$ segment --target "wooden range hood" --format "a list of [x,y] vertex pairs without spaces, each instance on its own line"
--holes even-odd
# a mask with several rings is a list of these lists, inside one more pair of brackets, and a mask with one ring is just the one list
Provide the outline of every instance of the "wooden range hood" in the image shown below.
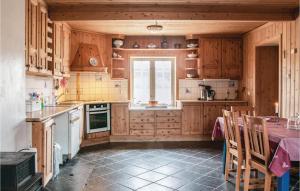
[[70,68],[71,71],[92,72],[102,72],[107,73],[107,68],[104,64],[104,62],[100,54],[99,53],[97,45],[93,44],[81,43],[78,48],[75,56]]

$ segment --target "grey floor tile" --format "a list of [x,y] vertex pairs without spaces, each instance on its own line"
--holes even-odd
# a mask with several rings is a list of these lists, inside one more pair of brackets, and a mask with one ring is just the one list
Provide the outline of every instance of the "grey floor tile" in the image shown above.
[[140,191],[171,191],[174,189],[168,188],[167,187],[157,184],[153,183],[151,184],[146,186],[139,189],[137,190]]
[[204,185],[200,185],[192,182],[178,189],[178,191],[210,191],[214,190],[214,188],[205,186]]
[[151,184],[151,182],[135,177],[133,177],[131,178],[120,182],[120,184],[131,189],[135,190],[143,187],[147,185]]
[[142,174],[138,176],[138,177],[148,181],[155,182],[162,179],[166,177],[166,175],[152,171],[148,171],[148,172]]
[[162,174],[169,175],[175,174],[175,173],[180,171],[183,169],[179,167],[169,166],[171,165],[166,165],[164,166],[163,166],[153,170],[154,171]]
[[128,174],[135,176],[142,174],[150,170],[146,170],[146,169],[135,166],[128,166],[124,168],[121,170],[121,171]]
[[225,180],[220,178],[216,178],[205,176],[202,177],[196,180],[196,183],[199,184],[210,187],[216,188],[223,184],[224,184]]
[[169,188],[176,189],[177,189],[183,186],[188,183],[188,181],[174,177],[168,176],[170,177],[167,177],[163,179],[156,182],[156,183]]

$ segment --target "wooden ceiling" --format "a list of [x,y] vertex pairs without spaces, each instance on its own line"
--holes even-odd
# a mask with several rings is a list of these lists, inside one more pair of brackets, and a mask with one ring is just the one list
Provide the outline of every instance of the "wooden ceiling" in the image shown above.
[[104,20],[215,20],[256,21],[267,21],[290,20],[294,20],[299,10],[299,0],[173,0],[141,0],[137,1],[131,0],[45,0],[49,7],[49,15],[51,19],[55,21]]
[[300,5],[298,0],[45,0],[49,5],[66,4],[120,4],[185,4],[183,5],[189,4],[193,5],[206,4],[216,4],[223,5],[221,4],[240,5],[259,5],[257,6],[266,5],[275,5],[296,7]]
[[113,34],[136,35],[178,35],[201,34],[242,34],[251,30],[261,25],[265,24],[265,22],[249,22],[245,21],[241,22],[233,21],[204,21],[196,20],[198,21],[190,20],[161,20],[157,23],[163,26],[163,30],[157,33],[152,33],[146,29],[147,25],[153,24],[156,22],[153,20],[104,20],[102,21],[73,21],[67,22],[71,27],[75,29],[84,30],[102,33]]

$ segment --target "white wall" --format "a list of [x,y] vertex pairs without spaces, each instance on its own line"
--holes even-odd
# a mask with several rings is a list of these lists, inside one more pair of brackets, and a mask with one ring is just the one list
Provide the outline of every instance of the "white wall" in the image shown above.
[[25,42],[25,0],[0,0],[1,14],[1,50],[0,79],[0,129],[0,151],[16,151],[25,147],[26,147],[26,135],[25,112],[25,63],[25,54],[24,50]]

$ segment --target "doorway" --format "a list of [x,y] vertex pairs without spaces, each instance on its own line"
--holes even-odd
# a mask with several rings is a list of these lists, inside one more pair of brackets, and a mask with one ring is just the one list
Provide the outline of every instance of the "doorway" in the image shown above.
[[255,101],[256,111],[257,115],[264,116],[268,116],[276,114],[275,107],[275,103],[279,103],[279,44],[272,44],[270,45],[264,45],[256,47],[255,70]]

